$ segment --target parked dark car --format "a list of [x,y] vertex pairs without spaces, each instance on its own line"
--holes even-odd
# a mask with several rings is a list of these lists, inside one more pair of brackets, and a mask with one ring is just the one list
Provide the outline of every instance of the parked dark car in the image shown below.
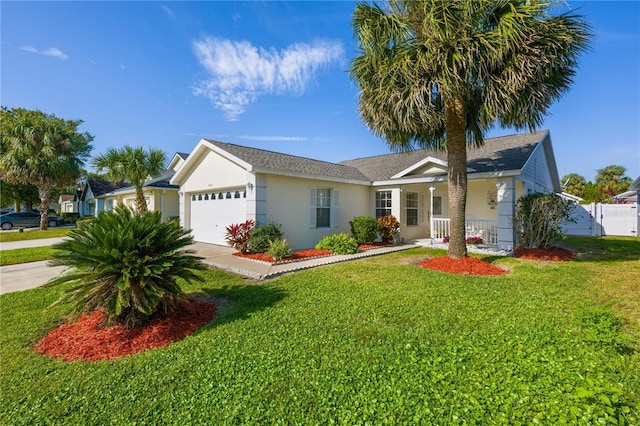
[[[15,227],[36,227],[40,225],[40,214],[36,212],[19,212],[17,213],[9,213],[0,215],[0,227],[4,230],[9,230]],[[48,219],[48,227],[52,228],[60,225],[64,223],[64,219],[60,216],[50,215]]]
[[[56,215],[58,214],[54,209],[50,208],[48,211],[50,215]],[[39,213],[39,210],[36,208],[32,209],[33,212]]]

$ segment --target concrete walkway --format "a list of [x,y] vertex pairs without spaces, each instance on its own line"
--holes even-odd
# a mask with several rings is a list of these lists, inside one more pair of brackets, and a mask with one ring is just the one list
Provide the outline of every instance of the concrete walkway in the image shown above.
[[[378,255],[407,249],[420,246],[419,244],[411,243],[377,248],[368,250],[352,255],[336,255],[273,265],[263,262],[244,259],[233,255],[235,251],[233,248],[202,243],[195,243],[188,248],[195,251],[196,255],[202,257],[204,263],[216,268],[257,280],[264,280],[288,273],[334,263]],[[0,294],[29,289],[43,285],[50,279],[58,276],[64,271],[64,267],[54,267],[48,266],[48,261],[41,261],[0,267]],[[40,240],[33,240],[5,243],[0,244],[0,250],[7,250],[19,248],[51,245],[63,239],[57,238]]]

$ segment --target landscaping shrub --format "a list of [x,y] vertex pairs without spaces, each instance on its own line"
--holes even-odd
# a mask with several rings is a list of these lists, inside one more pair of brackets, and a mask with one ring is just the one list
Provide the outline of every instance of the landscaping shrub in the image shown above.
[[483,244],[483,240],[482,237],[478,236],[470,236],[472,237],[467,237],[465,241],[466,241],[467,244]]
[[514,228],[516,231],[516,248],[544,248],[552,246],[561,240],[562,234],[560,227],[561,223],[571,222],[571,204],[555,194],[533,193],[519,198],[516,204],[516,209],[514,217]]
[[199,259],[183,248],[194,242],[189,232],[171,222],[162,222],[160,211],[135,215],[126,206],[119,206],[112,212],[102,211],[90,227],[73,229],[68,235],[69,239],[53,246],[57,251],[51,264],[55,266],[68,266],[73,268],[72,272],[64,274],[48,282],[48,286],[72,282],[73,287],[65,292],[57,303],[68,302],[72,304],[71,313],[75,318],[81,314],[103,309],[107,311],[107,324],[123,324],[129,327],[145,323],[157,314],[163,314],[175,309],[184,298],[178,279],[202,281],[201,277],[194,272],[207,268]]
[[77,219],[76,224],[77,228],[82,229],[87,229],[89,225],[90,225],[95,221],[95,217],[91,216],[87,216],[89,217],[84,217],[81,219]]
[[279,261],[292,255],[292,251],[287,240],[285,239],[276,239],[270,241],[270,245],[268,251],[269,256],[276,261]]
[[349,223],[351,227],[351,233],[358,244],[371,244],[378,236],[380,227],[378,221],[374,217],[368,216],[356,216]]
[[239,224],[233,224],[227,227],[226,228],[226,232],[225,239],[229,245],[233,247],[237,250],[244,254],[248,252],[248,242],[249,234],[254,227],[255,223],[253,220],[248,220],[243,223]]
[[65,223],[70,224],[75,224],[78,220],[80,217],[79,213],[62,212],[64,213],[60,213],[60,216],[65,219]]
[[247,243],[248,247],[248,252],[253,253],[264,253],[268,251],[270,247],[270,243],[273,241],[282,239],[283,233],[280,228],[282,226],[270,221],[267,225],[257,224],[254,229],[250,231]]
[[395,233],[397,232],[400,227],[400,224],[396,218],[392,215],[389,215],[378,218],[377,220],[379,224],[379,230],[383,241],[393,241]]
[[336,254],[353,254],[358,252],[358,244],[355,239],[344,233],[334,234],[324,237],[315,247],[316,249],[325,250],[329,250]]

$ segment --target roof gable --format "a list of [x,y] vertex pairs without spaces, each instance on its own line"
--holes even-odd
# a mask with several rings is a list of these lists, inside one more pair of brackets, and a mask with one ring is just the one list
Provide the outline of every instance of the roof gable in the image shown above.
[[[521,170],[535,148],[547,135],[548,131],[537,131],[537,132],[518,134],[486,139],[484,144],[480,147],[468,147],[467,152],[469,173],[485,173]],[[372,181],[385,181],[413,177],[429,175],[417,173],[429,169],[429,161],[435,168],[435,164],[446,164],[447,154],[444,150],[423,149],[413,151],[389,154],[344,161],[339,163],[357,168]]]

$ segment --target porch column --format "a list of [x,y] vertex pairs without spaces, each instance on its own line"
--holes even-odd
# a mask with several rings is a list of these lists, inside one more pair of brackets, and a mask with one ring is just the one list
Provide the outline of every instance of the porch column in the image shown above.
[[164,220],[166,219],[166,215],[164,206],[165,202],[165,196],[166,190],[163,189],[161,192],[160,201],[161,219]]
[[179,197],[179,216],[180,224],[183,228],[188,229],[188,225],[186,222],[186,212],[184,187],[181,187],[178,193]]
[[435,188],[433,184],[429,187],[430,197],[430,208],[429,212],[430,230],[429,228],[430,234],[430,238],[434,240],[434,235],[433,230],[434,226],[433,217],[433,204],[434,192]]
[[497,187],[498,209],[498,249],[503,250],[512,250],[515,245],[515,234],[513,226],[513,219],[515,211],[515,178],[511,177],[498,179]]

